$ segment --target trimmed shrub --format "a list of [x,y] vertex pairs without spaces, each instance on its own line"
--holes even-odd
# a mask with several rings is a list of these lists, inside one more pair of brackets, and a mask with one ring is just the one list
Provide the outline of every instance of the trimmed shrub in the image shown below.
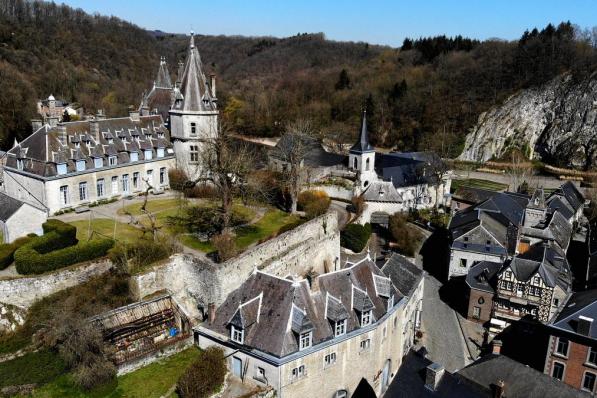
[[36,251],[42,254],[61,249],[71,246],[76,245],[78,241],[76,237],[76,227],[70,224],[68,224],[56,219],[52,219],[42,224],[44,235],[35,239],[34,242]]
[[315,217],[319,216],[325,213],[328,209],[331,202],[329,197],[326,192],[318,190],[312,190],[310,191],[305,191],[300,193],[298,197],[297,205],[299,210],[305,211],[307,218],[311,219]]
[[9,244],[0,244],[0,270],[4,269],[14,262],[14,254],[17,249],[31,241],[34,237],[38,237],[34,233],[33,236],[27,236],[16,239],[15,241]]
[[201,355],[185,372],[179,379],[176,388],[176,393],[182,398],[203,398],[208,397],[218,390],[223,384],[227,369],[223,350],[213,346],[206,349]]
[[341,233],[341,246],[349,249],[356,253],[361,252],[365,247],[370,237],[371,233],[371,227],[368,223],[363,226],[359,224],[351,224],[347,225],[345,229]]
[[100,257],[105,256],[110,248],[114,245],[114,241],[110,239],[96,239],[76,245],[53,251],[44,253],[40,252],[39,248],[43,247],[47,243],[46,234],[43,237],[37,238],[17,250],[14,255],[17,271],[21,274],[39,274],[68,266],[77,263],[91,260]]

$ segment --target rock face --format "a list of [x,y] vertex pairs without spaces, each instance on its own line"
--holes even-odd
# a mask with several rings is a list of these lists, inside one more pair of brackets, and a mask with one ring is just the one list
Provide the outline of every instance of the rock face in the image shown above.
[[498,158],[512,146],[523,148],[529,156],[557,166],[587,169],[597,164],[597,71],[583,81],[576,81],[569,75],[561,76],[540,87],[525,90],[508,98],[503,104],[481,114],[477,124],[467,136],[463,153],[458,158],[462,160],[486,161],[492,158]]

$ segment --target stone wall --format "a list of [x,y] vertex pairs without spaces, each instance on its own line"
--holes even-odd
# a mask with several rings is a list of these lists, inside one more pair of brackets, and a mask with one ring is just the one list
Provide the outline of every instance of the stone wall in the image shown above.
[[311,185],[304,190],[320,190],[326,192],[330,198],[335,198],[349,201],[353,199],[354,193],[352,189],[348,189],[341,186],[333,185]]
[[327,213],[277,237],[261,244],[224,263],[218,264],[186,254],[173,255],[167,263],[155,266],[149,271],[131,278],[131,289],[138,300],[157,291],[168,290],[188,313],[195,317],[201,317],[201,309],[206,312],[208,303],[212,302],[219,306],[229,293],[238,287],[256,268],[283,277],[290,275],[303,275],[312,270],[321,273],[339,266],[339,233],[336,213]]
[[112,263],[106,259],[100,261],[81,265],[77,265],[52,272],[47,274],[7,279],[0,279],[0,303],[8,304],[27,309],[36,301],[42,298],[57,292],[74,286],[86,281],[91,278],[102,274],[106,272],[112,267]]

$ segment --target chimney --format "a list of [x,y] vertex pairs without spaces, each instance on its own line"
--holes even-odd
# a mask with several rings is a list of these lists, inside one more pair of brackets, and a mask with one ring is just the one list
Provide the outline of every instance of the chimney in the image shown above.
[[209,303],[208,304],[208,323],[211,324],[215,321],[216,312],[216,308],[215,303],[211,302]]
[[143,105],[140,110],[140,116],[148,116],[150,115],[150,111],[148,106],[147,105]]
[[426,372],[425,385],[429,390],[435,391],[440,382],[445,370],[443,366],[435,362],[426,367]]
[[58,125],[59,119],[57,116],[51,116],[47,118],[47,121],[50,126],[51,127],[55,127]]
[[504,390],[505,384],[503,380],[498,380],[493,386],[492,384],[493,390],[493,398],[503,398],[504,396]]
[[104,120],[106,119],[106,115],[104,113],[103,109],[99,109],[97,110],[96,119],[99,120]]
[[579,316],[577,326],[577,332],[585,336],[590,336],[591,334],[591,328],[593,320],[592,318],[587,317],[583,316]]
[[32,127],[32,131],[34,132],[40,129],[43,125],[42,120],[40,119],[32,119],[31,122]]
[[500,340],[493,340],[492,343],[492,353],[496,355],[500,355],[501,353],[502,341]]
[[139,121],[140,119],[140,112],[137,110],[129,110],[129,117],[130,117],[132,121]]
[[97,143],[101,142],[99,140],[99,124],[97,119],[92,119],[89,121],[90,129],[90,133],[94,138],[96,142]]
[[211,95],[214,99],[217,98],[216,95],[216,78],[215,74],[211,74],[210,77],[210,85]]

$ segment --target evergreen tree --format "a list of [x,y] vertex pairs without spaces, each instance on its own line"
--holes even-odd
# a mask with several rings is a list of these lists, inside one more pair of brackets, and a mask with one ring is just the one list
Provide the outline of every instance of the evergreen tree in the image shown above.
[[336,84],[335,85],[335,89],[338,90],[350,89],[351,87],[351,82],[348,73],[346,69],[342,69],[340,73],[339,78]]

